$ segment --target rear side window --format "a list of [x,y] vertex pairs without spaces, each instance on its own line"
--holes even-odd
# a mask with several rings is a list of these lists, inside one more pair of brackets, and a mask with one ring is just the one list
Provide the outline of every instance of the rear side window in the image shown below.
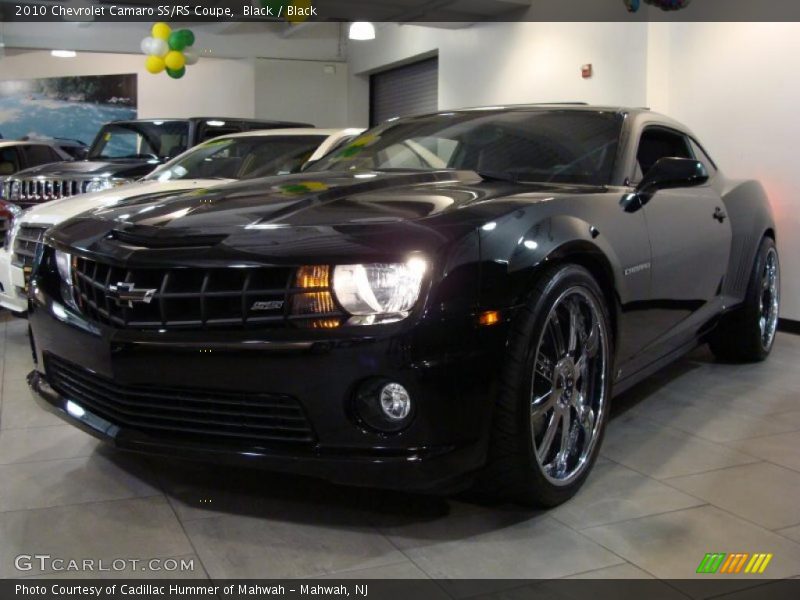
[[681,158],[694,158],[688,144],[687,138],[683,135],[667,129],[657,128],[651,128],[644,131],[640,140],[637,156],[637,166],[636,181],[641,180],[655,164],[659,160],[666,157]]
[[713,176],[717,171],[716,165],[700,145],[694,140],[690,138],[689,140],[694,156],[694,158],[703,164],[709,176]]
[[58,161],[62,160],[59,155],[52,150],[49,146],[39,145],[31,145],[23,147],[26,157],[28,166],[31,167]]
[[12,147],[8,147],[0,149],[0,176],[5,176],[10,175],[18,171],[20,167],[18,154],[16,149]]

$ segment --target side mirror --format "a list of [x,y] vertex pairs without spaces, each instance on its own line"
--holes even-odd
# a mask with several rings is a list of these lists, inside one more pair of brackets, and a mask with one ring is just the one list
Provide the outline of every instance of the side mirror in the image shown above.
[[641,195],[652,194],[661,189],[701,185],[709,180],[709,175],[701,162],[692,159],[682,158],[666,157],[658,160],[647,173],[637,187],[636,192]]

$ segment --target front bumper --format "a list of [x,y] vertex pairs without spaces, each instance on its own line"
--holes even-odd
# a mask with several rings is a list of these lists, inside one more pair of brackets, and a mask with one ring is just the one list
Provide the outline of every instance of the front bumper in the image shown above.
[[[466,486],[485,459],[498,364],[506,327],[478,328],[461,321],[384,326],[367,333],[283,330],[263,332],[257,340],[242,332],[213,336],[208,332],[147,332],[110,329],[87,322],[62,308],[33,301],[30,319],[39,367],[28,376],[29,384],[43,404],[62,418],[121,449],[205,461],[247,465],[314,476],[339,483],[421,491],[452,491]],[[292,445],[224,440],[210,436],[182,436],[123,424],[93,410],[54,385],[53,372],[48,372],[49,357],[58,357],[107,380],[134,389],[193,389],[256,394],[267,392],[294,397],[302,407],[314,432],[314,442]],[[361,382],[377,377],[404,384],[415,401],[415,417],[408,428],[397,434],[382,434],[366,428],[354,414],[353,393]]]
[[28,301],[24,292],[25,282],[24,274],[22,269],[13,265],[11,258],[11,253],[4,248],[0,248],[0,306],[16,313],[23,313],[27,311],[28,305]]

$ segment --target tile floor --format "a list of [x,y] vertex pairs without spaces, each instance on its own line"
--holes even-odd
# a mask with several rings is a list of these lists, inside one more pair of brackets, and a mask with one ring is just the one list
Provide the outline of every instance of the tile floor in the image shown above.
[[[114,452],[41,410],[30,398],[24,378],[31,368],[25,322],[7,317],[0,321],[0,352],[3,356],[0,426],[0,578],[56,576],[46,571],[16,572],[13,558],[20,553],[48,552],[56,557],[194,558],[195,571],[182,576],[205,578],[361,577],[370,578],[691,578],[705,552],[773,552],[769,575],[782,578],[800,574],[800,337],[780,334],[771,360],[759,365],[732,366],[717,364],[701,349],[616,401],[601,458],[584,489],[570,502],[550,512],[535,512],[512,506],[481,506],[470,502],[340,487],[300,478],[126,456]],[[489,590],[446,588],[451,596],[474,595]],[[751,578],[731,582],[731,589],[753,587],[760,582]],[[679,581],[670,583],[668,597],[686,597]],[[138,576],[134,570],[117,575]]]

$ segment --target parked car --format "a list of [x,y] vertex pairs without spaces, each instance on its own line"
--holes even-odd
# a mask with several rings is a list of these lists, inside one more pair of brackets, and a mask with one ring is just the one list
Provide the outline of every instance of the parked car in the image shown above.
[[42,140],[32,141],[0,140],[0,198],[7,199],[7,187],[3,184],[9,177],[29,168],[36,167],[50,163],[68,161],[72,160],[71,156],[53,140],[48,141]]
[[4,198],[25,208],[52,200],[100,191],[129,183],[148,174],[161,164],[202,142],[221,135],[259,129],[312,127],[308,124],[247,119],[211,118],[118,121],[106,124],[99,131],[88,152],[86,160],[55,163],[24,169],[5,182]]
[[24,212],[10,202],[0,207],[0,232],[5,242],[0,250],[0,305],[22,317],[27,308],[27,281],[38,248],[47,229],[87,210],[156,199],[189,191],[207,189],[240,179],[248,179],[295,172],[308,163],[320,159],[333,149],[360,134],[363,129],[335,129],[293,128],[252,131],[224,136],[207,141],[185,152],[137,182],[107,190],[49,202],[35,206]]
[[339,482],[407,490],[446,491],[476,485],[495,496],[554,507],[577,492],[598,456],[612,397],[704,341],[722,359],[757,361],[767,357],[775,340],[779,301],[779,267],[775,225],[764,190],[757,181],[736,182],[723,175],[690,129],[648,110],[561,105],[462,110],[396,120],[369,131],[300,174],[241,183],[142,205],[104,209],[76,217],[50,230],[32,281],[30,321],[37,364],[28,381],[43,404],[70,422],[124,450],[245,464],[309,474]]

